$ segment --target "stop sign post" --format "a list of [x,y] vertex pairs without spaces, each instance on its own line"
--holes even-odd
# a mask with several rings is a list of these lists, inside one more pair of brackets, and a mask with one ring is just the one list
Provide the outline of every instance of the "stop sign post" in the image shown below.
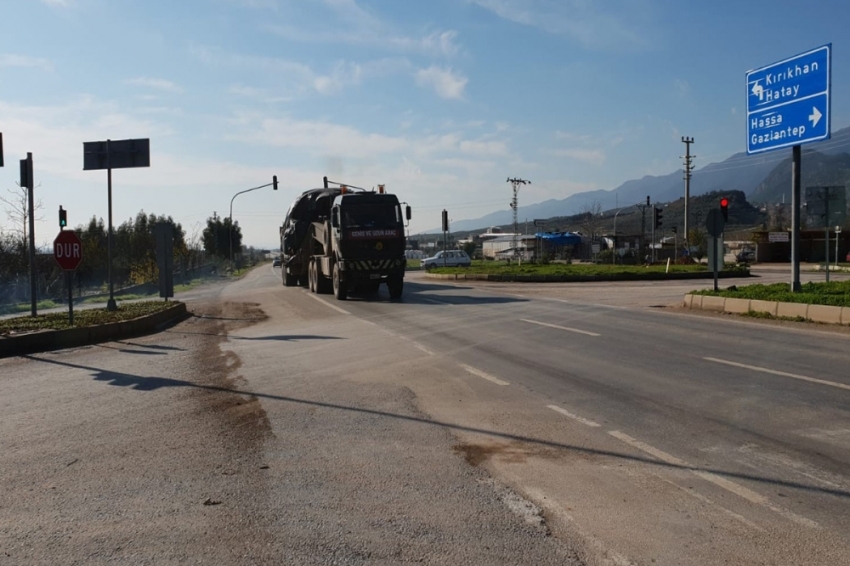
[[71,272],[77,269],[82,259],[82,242],[74,231],[68,230],[69,231],[62,230],[57,236],[54,241],[54,258],[59,266],[66,272],[67,285],[68,289],[69,315],[69,323],[73,326],[73,303],[71,277]]

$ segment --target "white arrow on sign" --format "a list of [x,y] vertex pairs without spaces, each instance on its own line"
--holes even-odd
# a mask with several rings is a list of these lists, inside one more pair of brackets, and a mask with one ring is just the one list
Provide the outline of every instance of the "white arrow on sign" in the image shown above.
[[812,123],[812,127],[816,127],[818,123],[822,116],[822,113],[815,107],[813,107],[813,112],[808,118]]
[[763,99],[763,88],[759,83],[758,81],[755,81],[751,91],[753,95],[758,96],[760,101]]

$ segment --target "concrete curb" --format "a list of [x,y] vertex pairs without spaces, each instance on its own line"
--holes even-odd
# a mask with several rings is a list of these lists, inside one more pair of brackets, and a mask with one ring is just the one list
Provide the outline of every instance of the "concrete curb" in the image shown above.
[[[488,274],[433,274],[427,273],[423,276],[428,279],[468,281],[513,282],[541,283],[562,282],[597,282],[620,281],[649,281],[709,279],[713,278],[713,274],[709,272],[687,273],[672,273],[668,274],[654,272],[642,274],[631,274],[627,273],[604,275],[510,275]],[[721,272],[718,278],[748,277],[752,275],[748,272]]]
[[0,337],[0,358],[59,349],[77,347],[150,333],[159,328],[163,328],[178,323],[189,316],[185,303],[175,303],[169,308],[153,314],[125,321],[98,325],[60,330],[49,330],[13,336]]
[[739,314],[745,314],[749,312],[766,313],[776,317],[791,318],[802,318],[814,322],[850,325],[850,308],[823,305],[728,298],[712,296],[687,294],[684,298],[684,303],[685,308],[696,310],[706,310]]

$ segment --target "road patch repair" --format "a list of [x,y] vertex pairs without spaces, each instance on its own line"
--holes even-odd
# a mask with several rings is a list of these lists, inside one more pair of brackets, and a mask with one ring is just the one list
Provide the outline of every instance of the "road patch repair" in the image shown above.
[[0,358],[46,351],[83,346],[108,341],[123,339],[149,333],[174,324],[183,320],[189,316],[185,303],[173,302],[170,306],[160,311],[128,320],[56,330],[43,330],[19,334],[0,336]]

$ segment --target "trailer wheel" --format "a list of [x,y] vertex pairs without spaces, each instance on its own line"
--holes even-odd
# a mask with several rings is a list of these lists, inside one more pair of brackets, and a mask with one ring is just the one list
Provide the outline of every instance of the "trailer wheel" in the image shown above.
[[347,288],[345,283],[341,281],[339,267],[338,263],[334,263],[333,268],[332,282],[333,284],[333,292],[337,300],[346,300],[347,296]]
[[403,278],[399,276],[394,276],[387,279],[387,285],[391,299],[397,299],[401,298],[403,291]]
[[315,262],[312,259],[309,264],[308,271],[308,284],[310,292],[317,293],[317,278]]

